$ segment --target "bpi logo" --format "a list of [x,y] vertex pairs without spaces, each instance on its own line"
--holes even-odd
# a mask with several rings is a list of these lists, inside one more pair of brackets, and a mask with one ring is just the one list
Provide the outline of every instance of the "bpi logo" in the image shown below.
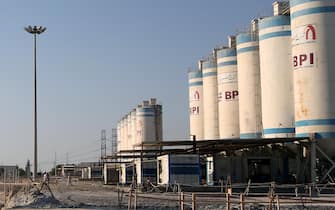
[[297,28],[292,31],[292,45],[297,45],[307,43],[315,42],[317,38],[316,31],[316,26],[312,24],[308,24]]
[[193,95],[193,100],[200,100],[200,93],[197,91],[195,91]]
[[190,114],[194,115],[198,115],[200,113],[200,109],[199,106],[193,106],[195,107],[190,107]]
[[[316,33],[316,29],[315,25],[309,24],[308,25],[300,27],[294,30],[292,35],[293,41],[292,45],[297,45],[302,44],[315,42],[317,38]],[[315,64],[315,57],[316,57],[314,52],[307,52],[305,53],[299,53],[298,55],[294,55],[293,58],[293,67],[296,69],[303,67],[313,67]]]
[[306,29],[305,35],[305,39],[308,40],[316,40],[316,31],[314,26],[310,24],[309,24]]
[[302,53],[304,54],[300,54],[296,56],[293,56],[293,64],[294,68],[306,67],[310,67],[314,66],[315,55],[314,53],[310,53],[306,54]]
[[219,101],[222,101],[222,97],[225,101],[235,100],[237,99],[239,94],[238,91],[239,90],[235,90],[231,91],[219,92],[218,97]]
[[198,90],[197,90],[192,93],[190,93],[190,101],[199,101],[200,99],[200,94]]

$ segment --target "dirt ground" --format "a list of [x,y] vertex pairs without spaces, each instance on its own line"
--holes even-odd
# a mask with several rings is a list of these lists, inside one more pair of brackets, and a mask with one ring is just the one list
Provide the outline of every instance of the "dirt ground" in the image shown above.
[[[43,208],[54,209],[55,207],[65,209],[73,208],[80,209],[116,209],[114,210],[128,209],[129,197],[129,187],[119,187],[108,185],[104,185],[98,182],[73,182],[69,185],[66,180],[58,180],[56,185],[54,182],[49,185],[55,198],[55,199],[60,202],[49,206],[47,203],[51,199],[46,199],[46,201],[33,206],[32,208],[37,209],[39,204]],[[137,209],[151,209],[172,210],[179,209],[179,202],[175,199],[178,199],[177,194],[161,193],[153,193],[143,198],[144,194],[137,193]],[[16,203],[20,206],[21,205],[20,209],[28,209],[31,207],[24,208],[24,202],[33,198],[20,198],[15,200],[7,198],[7,204],[11,203],[11,206]],[[40,191],[47,196],[51,196],[51,195],[47,188],[44,188]],[[4,204],[4,198],[3,193],[0,193],[0,203]],[[133,210],[134,202],[134,197],[132,197],[131,204]],[[21,195],[18,193],[19,196],[26,197],[25,195]]]
[[[16,194],[17,196],[16,200],[12,197],[11,199],[7,198],[7,204],[17,204],[20,209],[58,209],[71,209],[75,208],[81,210],[92,209],[103,210],[107,209],[118,210],[128,209],[129,199],[129,187],[118,187],[110,185],[104,185],[98,182],[94,182],[74,181],[69,185],[66,180],[58,179],[57,184],[53,182],[49,185],[56,200],[51,199],[51,193],[45,188],[40,192],[44,193],[39,197],[39,201],[32,206],[22,205],[26,200],[35,199],[39,196],[33,198],[19,193],[27,193],[29,190],[25,188]],[[137,201],[137,209],[158,210],[175,210],[180,209],[179,198],[178,193],[169,192],[141,193],[139,191],[136,195]],[[282,205],[280,209],[324,209],[326,210],[335,209],[335,194],[324,197],[316,198],[316,203],[311,203],[309,198],[297,198],[281,199],[282,204],[287,202],[291,204]],[[201,197],[197,198],[197,209],[209,209],[213,210],[222,209],[226,209],[225,202],[225,196],[221,195]],[[247,200],[255,202],[251,205],[247,205],[245,209],[268,209],[268,197],[248,197]],[[191,194],[187,193],[185,196],[186,209],[191,209]],[[236,203],[231,205],[232,209],[239,209],[239,197],[232,197],[232,201]],[[4,203],[4,198],[3,193],[0,193],[0,203]],[[132,198],[130,209],[134,209],[134,197]],[[334,203],[330,203],[329,201],[334,201]],[[277,204],[274,201],[274,206]]]

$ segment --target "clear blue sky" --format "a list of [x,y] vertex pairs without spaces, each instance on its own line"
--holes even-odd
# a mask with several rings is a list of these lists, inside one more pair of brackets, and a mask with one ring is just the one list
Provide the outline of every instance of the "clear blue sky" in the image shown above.
[[0,17],[2,29],[0,35],[0,95],[1,99],[0,120],[0,164],[18,164],[23,167],[28,158],[32,161],[33,153],[33,37],[22,29],[28,25],[42,25],[47,27],[47,31],[38,38],[38,67],[39,153],[40,169],[50,169],[56,151],[58,162],[64,162],[68,151],[70,162],[98,160],[100,144],[99,139],[101,129],[106,129],[108,137],[119,119],[144,99],[156,97],[163,106],[164,139],[188,138],[189,127],[188,104],[187,69],[196,66],[197,60],[209,54],[212,48],[226,43],[226,37],[248,28],[251,18],[272,15],[271,0],[237,0],[233,1],[217,0],[106,0],[61,0],[47,1],[43,0],[29,1],[1,0]]

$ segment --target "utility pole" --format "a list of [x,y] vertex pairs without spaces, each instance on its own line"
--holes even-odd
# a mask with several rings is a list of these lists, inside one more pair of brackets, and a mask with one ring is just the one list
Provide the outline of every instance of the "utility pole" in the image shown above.
[[67,151],[66,156],[66,163],[68,166],[69,162],[69,155]]
[[38,165],[37,148],[37,64],[36,41],[37,35],[39,35],[46,31],[46,28],[41,26],[37,27],[38,26],[31,27],[33,26],[27,26],[29,27],[25,27],[25,29],[28,33],[33,34],[34,38],[34,165],[33,176],[33,180],[36,181]]

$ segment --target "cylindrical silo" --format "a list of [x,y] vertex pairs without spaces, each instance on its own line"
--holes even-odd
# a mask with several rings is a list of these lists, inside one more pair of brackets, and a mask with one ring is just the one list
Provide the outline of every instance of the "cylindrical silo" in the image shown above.
[[217,89],[217,69],[216,62],[215,58],[211,57],[207,60],[201,61],[201,65],[203,82],[203,103],[204,111],[203,109],[204,127],[204,139],[207,140],[219,139],[218,116],[218,112]]
[[123,146],[124,150],[129,150],[128,143],[128,125],[127,114],[123,119]]
[[163,117],[162,112],[163,114],[162,105],[156,103],[156,99],[151,98],[151,104],[153,107],[155,111],[155,128],[156,132],[155,137],[156,141],[158,142],[163,140]]
[[[255,31],[251,33],[242,33],[237,36],[237,54],[238,76],[239,98],[239,104],[240,138],[260,138],[262,135],[261,112],[261,98],[260,75],[259,52],[259,48],[258,35]],[[252,27],[257,29],[257,26]]]
[[239,138],[240,134],[239,125],[239,97],[237,75],[237,65],[236,48],[228,48],[226,49],[222,49],[217,51],[217,67],[218,97],[218,101],[219,123],[219,130],[220,138]]
[[133,130],[132,126],[131,113],[132,112],[128,113],[126,117],[127,117],[127,126],[128,124],[127,129],[127,142],[128,150],[133,150],[134,148],[132,133],[132,128]]
[[[305,137],[314,132],[316,138],[325,139],[335,138],[335,61],[334,57],[335,53],[335,1],[331,0],[290,0],[291,12],[292,46],[292,54],[294,73],[295,111],[296,136],[301,137]],[[328,149],[335,148],[330,144],[325,147]]]
[[155,142],[156,140],[156,135],[155,114],[155,109],[151,106],[150,106],[148,101],[144,101],[144,103],[138,107],[136,109],[136,121],[137,137],[139,142],[142,143],[151,142]]
[[189,100],[190,122],[190,136],[191,136],[195,135],[198,140],[204,139],[204,134],[203,129],[204,131],[203,110],[203,89],[202,72],[200,71],[192,71],[188,73],[189,79]]
[[293,75],[291,61],[291,39],[290,16],[273,16],[260,20],[259,25],[259,45],[261,77],[262,118],[263,130],[263,135],[265,138],[286,137],[295,137],[294,114]]
[[124,133],[125,135],[124,128],[124,118],[121,118],[120,123],[120,150],[125,150],[125,146]]
[[131,129],[132,143],[134,146],[138,144],[137,137],[136,132],[137,134],[136,125],[136,109],[133,109],[131,112],[131,123],[132,127]]

